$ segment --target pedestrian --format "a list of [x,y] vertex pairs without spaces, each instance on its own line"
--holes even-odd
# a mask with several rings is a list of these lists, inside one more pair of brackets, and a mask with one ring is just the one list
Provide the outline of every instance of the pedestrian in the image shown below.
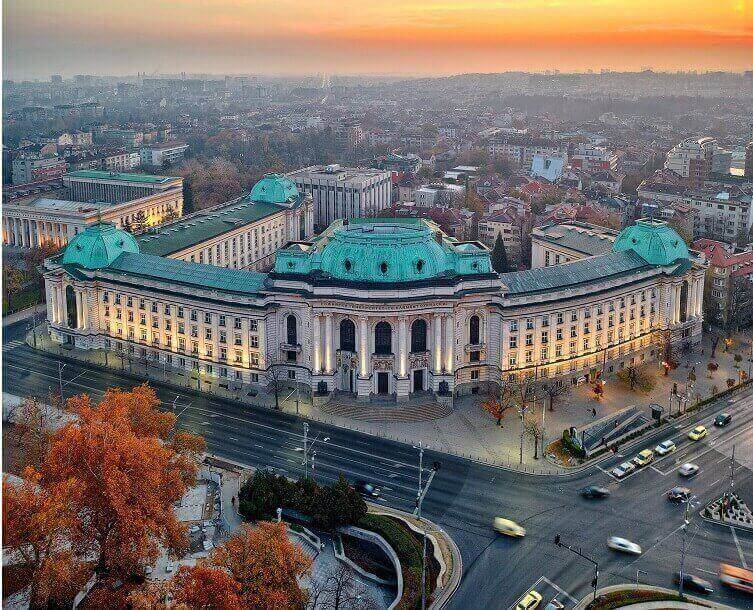
[[593,408],[592,409],[592,414],[595,419],[596,416],[596,411],[595,407]]
[[234,495],[231,499],[231,503],[234,508],[235,506],[235,504],[236,500]]

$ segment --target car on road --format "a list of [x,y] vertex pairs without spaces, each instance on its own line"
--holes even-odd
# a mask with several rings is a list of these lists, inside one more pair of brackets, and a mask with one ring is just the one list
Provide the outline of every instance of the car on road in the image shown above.
[[620,479],[625,477],[634,472],[636,468],[634,464],[630,462],[625,462],[614,468],[611,472],[616,478]]
[[688,434],[688,438],[693,441],[697,441],[707,436],[708,432],[705,426],[700,425],[691,430]]
[[691,463],[685,463],[680,466],[678,470],[678,475],[685,477],[690,477],[695,475],[699,472],[700,468],[697,464]]
[[[708,581],[692,574],[684,574],[682,579],[684,588],[700,593],[708,595],[713,594],[714,590],[712,584]],[[679,585],[680,581],[680,574],[678,573],[675,577],[674,582]]]
[[589,499],[601,499],[609,497],[611,494],[610,490],[604,487],[596,486],[592,485],[584,488],[580,491],[582,497]]
[[535,590],[531,590],[525,595],[517,605],[515,610],[533,610],[538,607],[542,600],[542,595]]
[[716,417],[714,421],[714,425],[718,427],[723,427],[729,424],[732,419],[732,414],[724,412],[723,413],[719,413]]
[[545,610],[563,610],[566,606],[561,602],[559,600],[553,599],[548,603],[544,609]]
[[672,440],[666,440],[659,444],[654,450],[657,455],[664,456],[674,452],[678,449],[675,444]]
[[363,480],[358,480],[354,485],[354,489],[360,494],[365,497],[372,498],[379,498],[381,492],[379,488],[374,485],[373,484]]
[[620,552],[635,555],[642,555],[642,549],[639,545],[624,538],[613,536],[608,539],[607,546],[611,549]]
[[524,537],[526,534],[526,530],[521,526],[512,520],[501,517],[495,517],[493,524],[494,530],[501,534],[514,537]]
[[652,461],[654,456],[653,451],[649,449],[644,449],[633,459],[633,463],[638,467],[643,467],[648,465]]
[[667,499],[672,502],[678,503],[687,501],[691,497],[692,491],[686,487],[678,486],[671,489],[667,492]]

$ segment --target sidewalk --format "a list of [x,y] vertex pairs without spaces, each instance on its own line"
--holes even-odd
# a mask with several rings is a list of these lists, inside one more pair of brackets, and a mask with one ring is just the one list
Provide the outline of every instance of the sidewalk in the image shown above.
[[40,304],[36,305],[6,316],[3,316],[3,327],[10,325],[19,321],[27,319],[31,317],[35,314],[43,314],[46,310],[46,306],[45,302]]
[[[494,418],[479,407],[480,396],[465,396],[456,398],[451,408],[423,395],[407,403],[373,404],[345,395],[312,398],[302,391],[283,389],[279,395],[280,409],[286,413],[371,435],[411,444],[421,442],[425,447],[492,465],[539,474],[558,474],[569,470],[546,461],[539,446],[536,459],[533,438],[523,430],[521,457],[521,421],[514,409],[509,409],[499,428]],[[665,376],[657,361],[643,365],[654,375],[655,388],[647,393],[632,392],[613,374],[607,377],[604,396],[597,399],[590,383],[573,387],[570,394],[557,400],[553,410],[549,410],[546,399],[539,399],[528,414],[544,426],[544,446],[560,438],[564,429],[574,426],[579,427],[631,405],[637,405],[650,417],[650,404],[655,403],[663,406],[665,415],[678,412],[680,400],[671,393],[676,383],[679,396],[688,396],[687,406],[727,388],[726,379],[740,380],[740,370],[748,373],[751,339],[747,334],[734,338],[730,348],[720,341],[714,360],[719,368],[712,373],[707,368],[711,351],[711,340],[708,336],[700,347],[688,353],[675,355],[680,365]],[[198,378],[189,371],[177,371],[163,365],[125,358],[99,350],[87,352],[53,345],[46,334],[38,332],[40,347],[57,354],[126,373],[138,379],[151,380],[269,409],[275,409],[275,396],[262,389],[248,387],[232,388],[227,380]],[[693,370],[697,380],[691,384],[687,378]],[[741,362],[733,360],[737,353]]]

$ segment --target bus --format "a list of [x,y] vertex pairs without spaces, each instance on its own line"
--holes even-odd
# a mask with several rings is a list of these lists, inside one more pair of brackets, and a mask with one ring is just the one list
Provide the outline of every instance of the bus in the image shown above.
[[721,582],[729,587],[744,591],[749,593],[753,593],[753,571],[738,567],[726,564],[719,564],[719,577]]

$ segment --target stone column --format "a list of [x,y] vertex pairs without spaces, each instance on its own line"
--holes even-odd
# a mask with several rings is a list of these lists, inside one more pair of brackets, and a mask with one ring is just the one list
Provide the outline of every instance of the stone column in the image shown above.
[[76,311],[76,328],[81,330],[82,324],[82,303],[81,294],[79,290],[74,290],[75,297]]
[[368,325],[366,316],[359,319],[359,368],[360,376],[364,378],[368,376]]
[[701,277],[696,278],[696,283],[697,287],[696,294],[696,301],[695,305],[696,309],[696,316],[698,317],[702,316],[703,306],[703,302],[704,280],[704,276],[699,276]]
[[680,323],[681,319],[681,289],[682,287],[680,283],[675,286],[675,323]]
[[333,372],[334,368],[333,363],[333,359],[334,355],[333,350],[333,318],[332,314],[325,314],[325,372],[329,374]]
[[80,294],[81,304],[81,328],[84,330],[88,330],[89,326],[88,317],[88,295],[86,290],[82,290]]
[[406,377],[408,373],[407,360],[407,318],[404,316],[400,316],[398,323],[398,335],[399,339],[398,346],[398,356],[399,358],[398,369],[400,377]]
[[[445,331],[444,368],[447,373],[454,373],[453,349],[454,345],[454,320],[452,314],[450,314],[445,317]],[[487,344],[487,350],[490,348]]]
[[320,316],[316,314],[312,315],[313,335],[313,372],[315,375],[321,373],[322,352],[321,339],[321,329]]
[[56,287],[51,283],[48,287],[48,295],[49,303],[48,314],[52,323],[55,324],[59,323],[58,316]]
[[434,319],[434,342],[433,346],[434,352],[433,356],[434,366],[434,370],[437,374],[441,373],[442,367],[442,350],[441,346],[442,340],[442,318],[440,314],[435,314]]

